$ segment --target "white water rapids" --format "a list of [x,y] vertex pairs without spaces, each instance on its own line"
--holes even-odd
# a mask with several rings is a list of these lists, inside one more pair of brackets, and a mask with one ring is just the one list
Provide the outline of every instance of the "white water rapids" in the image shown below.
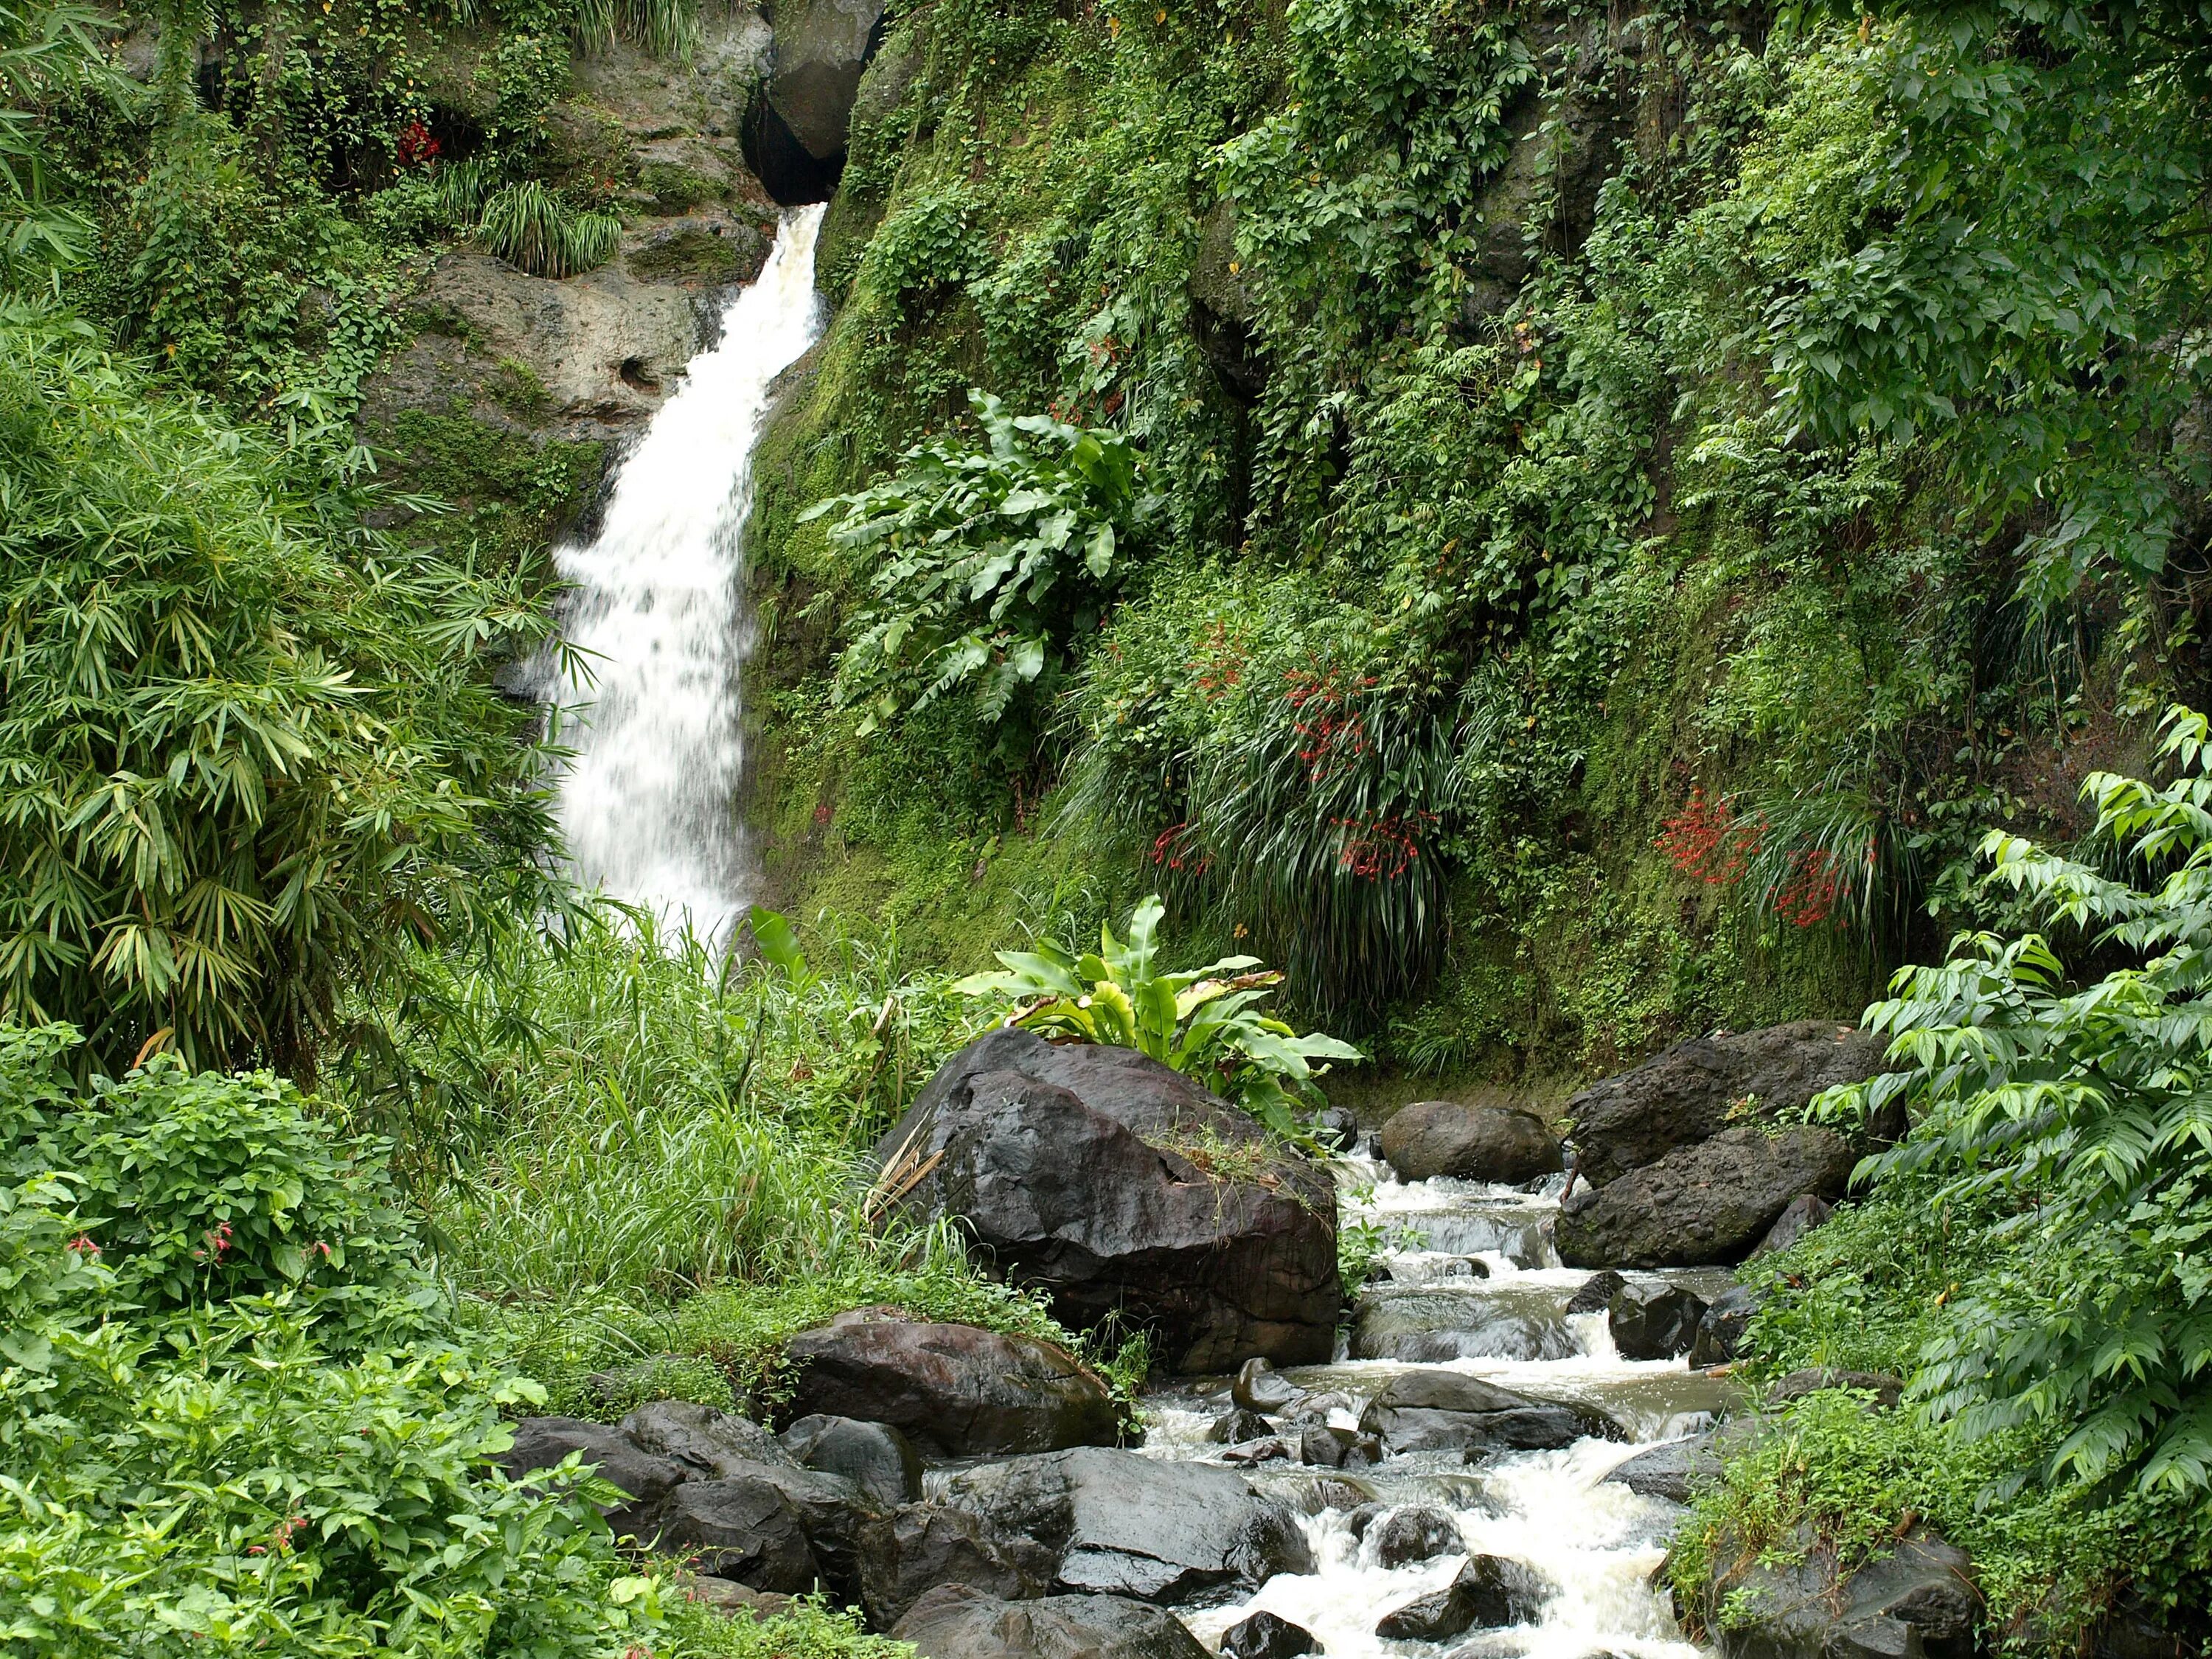
[[738,293],[724,313],[720,343],[698,356],[622,465],[597,538],[556,549],[556,567],[574,589],[565,631],[593,683],[552,684],[548,692],[563,705],[580,706],[581,723],[564,734],[577,752],[559,791],[558,815],[579,878],[704,935],[724,936],[744,901],[745,851],[734,805],[743,761],[740,679],[750,627],[743,602],[743,526],[750,505],[750,459],[768,410],[770,383],[815,342],[823,323],[813,282],[814,245],[823,209],[817,204],[787,213],[758,281]]

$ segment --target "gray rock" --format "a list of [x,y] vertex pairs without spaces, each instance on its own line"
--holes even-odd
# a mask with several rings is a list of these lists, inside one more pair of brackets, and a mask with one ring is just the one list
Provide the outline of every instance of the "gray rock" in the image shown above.
[[683,1483],[653,1506],[640,1523],[637,1535],[655,1548],[685,1554],[702,1574],[732,1580],[755,1589],[794,1595],[812,1589],[819,1575],[800,1515],[775,1483],[757,1474]]
[[1534,1622],[1555,1589],[1546,1578],[1523,1563],[1490,1554],[1473,1557],[1445,1589],[1421,1597],[1387,1615],[1376,1626],[1376,1634],[1385,1639],[1433,1641],[1457,1635],[1477,1626],[1493,1627]]
[[1412,1505],[1392,1511],[1375,1528],[1378,1562],[1385,1568],[1393,1568],[1443,1555],[1460,1553],[1467,1547],[1455,1522],[1443,1510],[1429,1505]]
[[1392,1378],[1368,1405],[1359,1422],[1363,1431],[1378,1436],[1394,1452],[1465,1449],[1475,1454],[1498,1450],[1557,1449],[1589,1436],[1619,1438],[1620,1430],[1601,1414],[1583,1408],[1540,1401],[1456,1371],[1414,1369]]
[[872,52],[884,9],[882,0],[777,0],[770,16],[773,36],[765,98],[793,137],[817,161],[833,165],[841,161],[846,147],[848,127],[864,70]]
[[1265,1417],[1250,1409],[1241,1407],[1218,1419],[1209,1429],[1207,1438],[1211,1443],[1234,1445],[1266,1437],[1274,1433],[1273,1426]]
[[1291,1461],[1297,1455],[1292,1443],[1279,1437],[1271,1437],[1231,1447],[1220,1454],[1222,1462],[1231,1465],[1249,1466],[1269,1462]]
[[628,1494],[633,1503],[608,1510],[607,1518],[618,1538],[635,1533],[644,1512],[696,1473],[690,1466],[641,1449],[615,1428],[567,1418],[540,1417],[520,1419],[514,1427],[513,1444],[499,1461],[507,1475],[518,1481],[531,1474],[556,1466],[572,1452],[579,1452],[597,1474]]
[[1312,1558],[1303,1531],[1285,1505],[1259,1495],[1239,1474],[1214,1466],[1161,1462],[1128,1451],[1081,1449],[985,1465],[954,1474],[940,1495],[943,1503],[975,1514],[999,1539],[1026,1538],[1050,1553],[1054,1589],[1076,1593],[1100,1591],[1169,1604],[1238,1585],[1254,1589],[1277,1571],[1311,1571]]
[[1607,1269],[1594,1273],[1577,1291],[1563,1310],[1568,1316],[1607,1311],[1613,1295],[1627,1283],[1625,1276],[1617,1271]]
[[1899,1402],[1905,1385],[1903,1380],[1890,1374],[1809,1367],[1790,1373],[1778,1379],[1768,1390],[1767,1402],[1770,1408],[1778,1409],[1817,1391],[1843,1389],[1873,1395],[1878,1409],[1894,1409]]
[[1285,1411],[1297,1404],[1302,1392],[1286,1378],[1281,1376],[1266,1358],[1255,1358],[1241,1365],[1232,1386],[1232,1400],[1238,1407],[1252,1413],[1273,1413]]
[[1601,1188],[1677,1150],[1708,1140],[1747,1113],[1765,1117],[1795,1109],[1829,1086],[1863,1079],[1881,1068],[1882,1044],[1869,1034],[1832,1022],[1808,1020],[1678,1044],[1634,1070],[1595,1083],[1571,1097],[1565,1110],[1583,1175]]
[[1716,1298],[1702,1318],[1689,1357],[1692,1367],[1702,1368],[1734,1362],[1751,1319],[1763,1303],[1762,1294],[1751,1286],[1735,1286]]
[[[1281,1364],[1328,1361],[1343,1298],[1337,1267],[1335,1189],[1325,1167],[1279,1148],[1251,1118],[1163,1065],[1132,1050],[1088,1044],[1049,1045],[1028,1031],[1009,1027],[988,1034],[949,1059],[877,1150],[879,1164],[927,1169],[900,1201],[916,1218],[955,1217],[1009,1282],[1045,1288],[1063,1322],[1085,1329],[1112,1316],[1150,1330],[1166,1368],[1186,1372],[1224,1371],[1257,1354]],[[1175,1149],[1212,1137],[1259,1159],[1265,1179],[1217,1179]]]
[[1711,1435],[1704,1435],[1664,1444],[1640,1452],[1615,1467],[1605,1478],[1607,1482],[1623,1485],[1638,1494],[1686,1505],[1697,1484],[1718,1478],[1722,1462]]
[[1319,1644],[1310,1631],[1269,1612],[1260,1611],[1237,1624],[1224,1633],[1220,1645],[1221,1659],[1291,1659],[1319,1650]]
[[1346,1108],[1333,1107],[1325,1109],[1316,1116],[1313,1127],[1316,1139],[1324,1147],[1333,1152],[1349,1152],[1358,1146],[1361,1131],[1357,1116]]
[[890,1425],[933,1455],[953,1457],[1114,1443],[1120,1433],[1120,1417],[1104,1382],[1055,1345],[964,1325],[912,1322],[893,1310],[866,1309],[841,1315],[828,1326],[793,1339],[785,1352],[794,1380],[790,1409],[798,1416],[839,1416]]
[[684,1462],[697,1474],[717,1475],[731,1473],[734,1468],[763,1464],[797,1467],[799,1463],[773,1434],[746,1419],[695,1402],[665,1400],[647,1403],[623,1418],[618,1431],[642,1449]]
[[1018,1601],[1042,1595],[1051,1565],[1048,1553],[1023,1540],[1000,1540],[975,1514],[935,1503],[915,1503],[870,1523],[860,1539],[860,1601],[872,1630],[890,1630],[919,1601],[939,1584],[957,1583],[991,1595]]
[[1350,1357],[1356,1359],[1387,1358],[1417,1364],[1437,1364],[1469,1357],[1522,1360],[1559,1359],[1579,1353],[1580,1348],[1555,1288],[1508,1280],[1479,1297],[1431,1284],[1389,1287],[1364,1294],[1356,1307],[1350,1338]]
[[908,1438],[895,1427],[843,1417],[817,1414],[795,1421],[778,1437],[782,1449],[806,1468],[851,1480],[872,1502],[887,1510],[921,1497],[923,1471],[921,1459]]
[[1652,1267],[1731,1263],[1741,1261],[1797,1194],[1809,1192],[1841,1194],[1856,1160],[1850,1145],[1827,1129],[1802,1125],[1770,1135],[1756,1127],[1728,1128],[1697,1145],[1679,1148],[1594,1190],[1578,1189],[1562,1202],[1554,1235],[1561,1258],[1570,1265]]
[[[1758,1553],[1723,1546],[1701,1611],[1715,1633],[1722,1659],[1853,1659],[1854,1650],[1874,1659],[1904,1659],[1914,1638],[1929,1659],[1970,1659],[1976,1651],[1982,1601],[1966,1553],[1923,1529],[1910,1535],[1889,1555],[1869,1562],[1839,1579],[1833,1559],[1808,1543],[1808,1559],[1796,1565],[1763,1565]],[[1886,1620],[1911,1626],[1911,1638],[1887,1627]],[[1724,1603],[1734,1610],[1724,1625],[1717,1614]]]
[[1750,1254],[1753,1258],[1790,1248],[1811,1231],[1823,1224],[1832,1214],[1834,1205],[1817,1195],[1805,1193],[1792,1200]]
[[1608,1325],[1617,1352],[1626,1360],[1671,1359],[1688,1352],[1692,1345],[1708,1304],[1686,1288],[1670,1284],[1626,1284],[1614,1294],[1608,1307]]
[[923,1659],[1209,1659],[1206,1650],[1176,1618],[1158,1607],[1111,1595],[1082,1595],[1010,1601],[957,1583],[940,1586],[926,1594],[890,1632],[896,1640],[912,1644]]
[[1513,1184],[1559,1170],[1565,1166],[1560,1146],[1534,1114],[1507,1106],[1432,1101],[1411,1103],[1401,1109],[1383,1127],[1382,1141],[1384,1156],[1402,1180],[1414,1181],[1442,1176]]
[[1382,1462],[1385,1455],[1382,1441],[1376,1436],[1324,1425],[1309,1425],[1301,1431],[1299,1443],[1299,1461],[1311,1466],[1354,1469],[1369,1468]]

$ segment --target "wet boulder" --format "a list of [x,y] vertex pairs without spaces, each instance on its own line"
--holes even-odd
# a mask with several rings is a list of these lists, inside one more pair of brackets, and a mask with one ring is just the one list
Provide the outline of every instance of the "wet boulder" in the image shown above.
[[1526,1110],[1501,1105],[1431,1101],[1405,1105],[1385,1124],[1381,1136],[1383,1156],[1402,1181],[1416,1181],[1444,1176],[1514,1185],[1564,1169],[1563,1150],[1539,1117]]
[[1692,1345],[1708,1304],[1686,1288],[1669,1284],[1626,1284],[1613,1296],[1607,1310],[1608,1327],[1617,1351],[1623,1358],[1632,1360],[1670,1359],[1686,1354]]
[[1790,1248],[1832,1215],[1834,1205],[1814,1194],[1803,1194],[1791,1200],[1751,1253],[1753,1258]]
[[1109,1594],[1064,1595],[1030,1601],[1007,1601],[961,1583],[939,1586],[923,1596],[890,1632],[895,1639],[913,1644],[922,1659],[1211,1659],[1179,1620],[1156,1607]]
[[812,1589],[820,1574],[799,1511],[775,1482],[757,1474],[731,1478],[685,1481],[653,1507],[640,1523],[636,1535],[656,1549],[683,1554],[703,1575],[732,1580],[757,1590],[797,1595]]
[[1844,1139],[1824,1128],[1802,1125],[1771,1134],[1753,1126],[1740,1126],[1671,1152],[1595,1189],[1578,1189],[1562,1202],[1554,1234],[1560,1257],[1571,1266],[1655,1267],[1740,1262],[1796,1195],[1806,1191],[1841,1195],[1856,1159]]
[[[1249,1116],[1158,1061],[1127,1048],[1049,1042],[1010,1027],[988,1034],[949,1059],[878,1148],[878,1163],[904,1179],[901,1204],[916,1218],[953,1217],[1008,1282],[1045,1290],[1062,1322],[1085,1329],[1111,1316],[1149,1330],[1165,1366],[1182,1372],[1224,1371],[1257,1354],[1279,1364],[1327,1362],[1343,1298],[1337,1266],[1335,1189],[1325,1167],[1276,1143]],[[1209,1156],[1205,1168],[1181,1151],[1217,1146],[1236,1152],[1234,1175]]]
[[793,1382],[790,1409],[795,1417],[836,1416],[889,1425],[930,1455],[954,1457],[1111,1444],[1119,1437],[1120,1419],[1107,1385],[1056,1345],[965,1325],[911,1321],[890,1309],[863,1309],[839,1316],[827,1326],[796,1337],[787,1345],[786,1358]]
[[[1982,1601],[1966,1553],[1921,1528],[1900,1541],[1893,1552],[1840,1575],[1833,1558],[1809,1543],[1804,1561],[1791,1565],[1764,1565],[1758,1551],[1737,1548],[1723,1538],[1701,1613],[1715,1634],[1722,1659],[1838,1659],[1848,1654],[1905,1659],[1915,1648],[1930,1659],[1970,1659],[1976,1653]],[[1731,1608],[1730,1621],[1723,1623],[1718,1612],[1724,1604]]]
[[1013,1600],[1041,1597],[1047,1585],[1030,1568],[1049,1569],[1049,1559],[1039,1548],[1001,1542],[975,1515],[943,1504],[926,1502],[908,1504],[871,1523],[860,1538],[859,1587],[860,1603],[872,1629],[887,1631],[900,1621],[917,1601],[939,1584],[957,1583],[991,1595]]
[[1266,1358],[1254,1358],[1240,1367],[1232,1386],[1231,1399],[1237,1407],[1253,1413],[1280,1413],[1294,1406],[1301,1398],[1301,1391],[1286,1378],[1281,1376]]
[[1231,1470],[1207,1465],[1167,1463],[1122,1450],[1081,1449],[979,1466],[953,1475],[939,1495],[943,1504],[974,1513],[1000,1540],[1024,1540],[1047,1552],[1052,1589],[1073,1593],[1103,1592],[1169,1604],[1237,1586],[1255,1589],[1273,1573],[1312,1571],[1312,1557],[1303,1531],[1286,1505],[1261,1495]]
[[768,69],[747,108],[741,131],[747,161],[776,201],[789,204],[827,200],[841,174],[848,143],[848,131],[864,72],[882,36],[884,0],[775,0],[770,13],[772,33]]
[[1467,1547],[1456,1523],[1447,1512],[1431,1505],[1415,1504],[1393,1510],[1371,1529],[1376,1540],[1377,1561],[1383,1568],[1395,1568],[1440,1556],[1462,1553]]
[[1382,1462],[1385,1455],[1382,1441],[1376,1436],[1331,1425],[1309,1424],[1299,1431],[1299,1462],[1310,1466],[1349,1469],[1368,1468]]
[[762,1464],[798,1467],[796,1461],[774,1435],[745,1418],[690,1401],[662,1400],[643,1405],[623,1418],[619,1426],[620,1434],[645,1450],[684,1463],[695,1474],[720,1475]]
[[1261,1610],[1233,1626],[1224,1633],[1220,1645],[1221,1659],[1291,1659],[1317,1651],[1320,1644],[1310,1631],[1272,1613]]
[[607,1519],[618,1537],[635,1534],[646,1511],[693,1475],[696,1470],[677,1461],[641,1449],[615,1428],[559,1416],[522,1419],[515,1426],[511,1448],[499,1461],[509,1478],[517,1480],[557,1465],[574,1451],[603,1478],[629,1495],[633,1503],[608,1510]]
[[1829,1021],[1808,1020],[1680,1043],[1628,1073],[1601,1079],[1571,1098],[1565,1111],[1582,1173],[1598,1188],[1711,1138],[1748,1115],[1768,1117],[1793,1110],[1830,1086],[1862,1080],[1882,1068],[1882,1043],[1870,1034]]
[[1550,1449],[1566,1446],[1584,1437],[1620,1437],[1619,1426],[1589,1409],[1539,1401],[1458,1371],[1415,1369],[1394,1376],[1367,1405],[1359,1422],[1363,1431],[1379,1437],[1393,1452],[1464,1449],[1472,1454],[1501,1450]]
[[1692,1367],[1704,1368],[1734,1362],[1751,1320],[1764,1299],[1756,1288],[1738,1285],[1717,1297],[1702,1318],[1688,1358]]
[[1607,1482],[1622,1485],[1638,1494],[1681,1504],[1689,1503],[1694,1485],[1718,1478],[1722,1462],[1712,1435],[1705,1434],[1661,1445],[1638,1453],[1616,1466],[1605,1478]]
[[1492,1555],[1474,1556],[1448,1587],[1400,1607],[1377,1623],[1376,1634],[1385,1639],[1436,1641],[1478,1627],[1491,1628],[1534,1622],[1556,1589],[1541,1574],[1520,1561]]
[[1349,1356],[1355,1359],[1392,1359],[1417,1364],[1439,1364],[1468,1357],[1546,1361],[1567,1358],[1581,1351],[1554,1288],[1507,1281],[1478,1297],[1435,1285],[1397,1286],[1364,1295],[1358,1304],[1350,1336]]
[[1593,1273],[1575,1292],[1565,1305],[1564,1311],[1570,1316],[1607,1311],[1613,1297],[1627,1282],[1624,1275],[1615,1270],[1605,1269]]
[[1236,1445],[1272,1436],[1274,1427],[1265,1417],[1252,1410],[1240,1408],[1220,1417],[1210,1427],[1206,1439],[1212,1443]]
[[849,1479],[875,1504],[887,1510],[921,1497],[922,1463],[912,1443],[902,1432],[885,1424],[818,1414],[799,1419],[778,1437],[781,1449],[807,1468]]

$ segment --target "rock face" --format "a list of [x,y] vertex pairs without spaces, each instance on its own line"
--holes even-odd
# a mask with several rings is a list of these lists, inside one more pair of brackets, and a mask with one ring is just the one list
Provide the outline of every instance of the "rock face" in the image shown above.
[[744,137],[747,158],[776,200],[787,204],[827,200],[844,165],[848,129],[864,70],[879,40],[885,9],[882,0],[773,0],[769,14],[773,35],[768,72],[746,113]]
[[853,1481],[871,1500],[887,1510],[921,1497],[923,1465],[911,1442],[899,1431],[886,1425],[835,1416],[813,1415],[793,1423],[779,1438],[782,1448],[807,1468],[842,1476]]
[[1798,1194],[1841,1195],[1856,1159],[1842,1138],[1822,1127],[1800,1126],[1771,1136],[1756,1127],[1741,1126],[1722,1131],[1698,1144],[1680,1147],[1595,1189],[1577,1189],[1562,1203],[1555,1234],[1560,1257],[1571,1266],[1651,1267],[1730,1263],[1741,1261]]
[[1407,1104],[1385,1124],[1382,1133],[1382,1154],[1402,1181],[1418,1181],[1440,1176],[1516,1184],[1564,1168],[1562,1148],[1534,1114],[1505,1106],[1430,1101]]
[[[1750,1551],[1724,1563],[1708,1589],[1709,1604],[1702,1609],[1724,1659],[1835,1659],[1842,1655],[1906,1656],[1916,1650],[1933,1659],[1970,1659],[1976,1650],[1976,1632],[1981,1601],[1966,1553],[1923,1531],[1902,1540],[1892,1555],[1869,1562],[1838,1581],[1832,1560],[1815,1553],[1805,1564],[1790,1567],[1765,1567]],[[1750,1614],[1723,1626],[1717,1611],[1730,1598]]]
[[945,1485],[940,1501],[975,1516],[1012,1555],[1025,1545],[1040,1553],[1054,1590],[1104,1593],[1170,1604],[1233,1585],[1255,1588],[1273,1573],[1312,1571],[1312,1558],[1304,1534],[1285,1506],[1260,1495],[1231,1471],[1206,1465],[1164,1463],[1127,1451],[1083,1449],[986,1465],[957,1474]]
[[1606,1481],[1623,1485],[1638,1494],[1685,1505],[1690,1501],[1693,1483],[1717,1478],[1722,1462],[1710,1434],[1654,1447],[1626,1460],[1607,1474]]
[[1041,1596],[1045,1586],[995,1539],[980,1518],[966,1511],[933,1503],[916,1503],[871,1524],[860,1539],[860,1601],[872,1629],[886,1631],[900,1621],[915,1604],[938,1586],[954,1583],[994,1596],[1016,1600]]
[[[881,1164],[928,1168],[902,1201],[923,1215],[959,1217],[980,1254],[1012,1282],[1046,1289],[1061,1321],[1086,1328],[1112,1314],[1150,1329],[1165,1364],[1186,1371],[1226,1370],[1258,1354],[1281,1364],[1326,1362],[1343,1297],[1337,1270],[1334,1189],[1325,1171],[1304,1158],[1279,1152],[1249,1118],[1167,1067],[1131,1050],[1083,1044],[1052,1045],[1020,1029],[1000,1029],[951,1057],[877,1151]],[[1247,1151],[1261,1162],[1256,1179],[1214,1178],[1177,1149],[1204,1144]]]
[[1690,1351],[1708,1304],[1684,1287],[1671,1285],[1625,1284],[1613,1296],[1608,1306],[1608,1327],[1620,1356],[1631,1361],[1674,1358]]
[[1823,1224],[1833,1212],[1833,1205],[1815,1194],[1805,1194],[1793,1200],[1750,1254],[1754,1257],[1790,1248],[1810,1231]]
[[653,1507],[640,1526],[638,1536],[655,1547],[685,1554],[701,1573],[734,1581],[757,1590],[796,1594],[811,1589],[819,1573],[799,1513],[775,1483],[756,1474],[733,1478],[684,1482]]
[[1765,1116],[1797,1108],[1829,1086],[1863,1079],[1881,1068],[1881,1041],[1853,1027],[1822,1021],[1802,1021],[1713,1038],[1698,1038],[1680,1043],[1631,1072],[1601,1080],[1571,1097],[1566,1109],[1582,1173],[1600,1188],[1678,1150],[1710,1139],[1746,1115]]
[[921,1598],[890,1632],[895,1639],[912,1644],[923,1659],[1211,1659],[1178,1619],[1158,1607],[1113,1595],[1072,1595],[1019,1601],[1006,1601],[961,1583],[939,1586]]
[[793,1339],[785,1352],[795,1379],[790,1409],[795,1415],[844,1417],[890,1426],[932,1455],[951,1457],[1113,1444],[1119,1437],[1119,1419],[1108,1389],[1097,1376],[1054,1345],[963,1325],[911,1322],[888,1310],[872,1309],[842,1314],[825,1327]]
[[1363,1431],[1379,1437],[1393,1452],[1465,1449],[1470,1451],[1557,1449],[1591,1435],[1618,1438],[1618,1428],[1595,1416],[1564,1405],[1539,1401],[1458,1371],[1415,1369],[1396,1376],[1369,1402],[1359,1422]]

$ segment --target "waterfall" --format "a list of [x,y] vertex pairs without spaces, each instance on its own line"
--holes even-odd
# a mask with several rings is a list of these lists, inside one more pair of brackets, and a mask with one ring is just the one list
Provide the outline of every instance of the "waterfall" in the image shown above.
[[815,241],[823,209],[817,204],[786,213],[762,275],[728,304],[719,344],[698,356],[620,471],[597,538],[556,548],[556,564],[574,591],[564,631],[590,679],[549,688],[562,703],[580,707],[582,723],[564,733],[576,754],[559,790],[557,813],[579,879],[707,934],[723,935],[744,902],[747,860],[733,801],[743,764],[739,681],[751,629],[744,597],[743,527],[750,506],[750,459],[767,412],[770,382],[813,343],[823,324],[812,281]]

